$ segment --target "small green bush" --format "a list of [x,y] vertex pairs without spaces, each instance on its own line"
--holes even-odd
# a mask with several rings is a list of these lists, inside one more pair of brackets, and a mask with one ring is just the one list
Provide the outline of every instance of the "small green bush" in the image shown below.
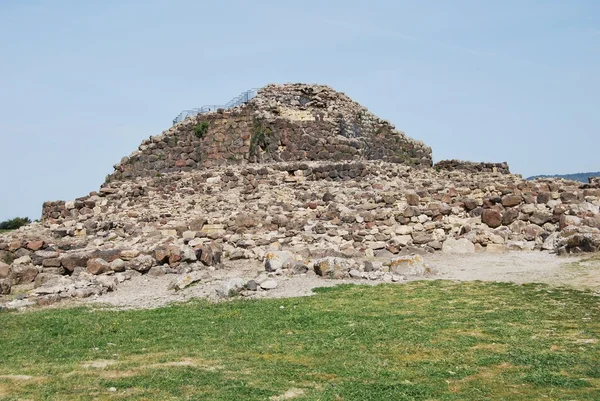
[[202,139],[207,132],[209,127],[209,123],[205,121],[202,122],[194,126],[193,131],[195,136],[201,139]]
[[251,137],[249,153],[252,155],[256,152],[258,148],[262,149],[264,151],[268,151],[268,147],[270,143],[270,138],[272,134],[272,130],[268,127],[264,127],[259,123],[255,123],[253,128]]
[[27,217],[17,217],[12,219],[4,221],[0,223],[0,230],[11,230],[20,228],[20,227],[31,223],[31,220]]

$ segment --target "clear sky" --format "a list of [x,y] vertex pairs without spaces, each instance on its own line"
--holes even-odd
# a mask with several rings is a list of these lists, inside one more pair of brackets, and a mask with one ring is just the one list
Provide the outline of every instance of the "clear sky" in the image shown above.
[[136,149],[142,139],[160,133],[182,109],[224,103],[244,90],[270,83],[302,82],[327,84],[347,94],[412,137],[421,140],[433,148],[434,160],[454,158],[476,161],[508,161],[512,171],[524,175],[599,171],[600,163],[600,1],[566,0],[441,1],[361,0],[246,1],[140,0],[71,1],[63,0],[0,0],[0,220],[17,216],[39,218],[43,200],[74,199],[98,188],[115,163]]

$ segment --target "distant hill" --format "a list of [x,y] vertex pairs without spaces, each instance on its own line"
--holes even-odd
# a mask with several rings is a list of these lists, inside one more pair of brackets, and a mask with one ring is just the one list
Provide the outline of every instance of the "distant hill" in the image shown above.
[[538,178],[561,178],[588,183],[588,177],[600,177],[600,172],[588,172],[586,173],[579,173],[559,175],[541,175],[529,177],[528,176],[527,180],[532,180]]

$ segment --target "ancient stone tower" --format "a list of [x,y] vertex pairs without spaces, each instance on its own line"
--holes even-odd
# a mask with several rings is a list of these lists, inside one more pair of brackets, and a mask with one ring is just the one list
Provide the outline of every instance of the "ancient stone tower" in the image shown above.
[[432,166],[431,148],[418,141],[411,139],[388,122],[377,117],[344,94],[323,85],[286,84],[282,85],[269,85],[259,90],[256,96],[244,104],[228,109],[221,109],[187,118],[159,135],[143,141],[138,150],[121,160],[108,180],[123,179],[141,176],[153,176],[180,171],[191,171],[218,165],[231,164],[303,161],[345,161],[378,160],[415,166]]

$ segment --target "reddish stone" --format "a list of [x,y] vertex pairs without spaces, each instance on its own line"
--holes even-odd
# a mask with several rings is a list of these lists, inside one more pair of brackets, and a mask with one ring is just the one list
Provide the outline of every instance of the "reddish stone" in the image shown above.
[[177,160],[175,164],[177,168],[178,167],[185,167],[186,165],[186,161],[184,160]]
[[491,228],[495,228],[499,227],[502,223],[502,214],[498,211],[494,209],[484,209],[483,212],[481,216],[482,220],[482,222],[486,224]]
[[511,207],[519,205],[522,201],[522,196],[518,195],[511,194],[503,196],[501,202],[504,207]]
[[222,252],[222,248],[218,244],[214,243],[206,244],[197,247],[196,253],[198,258],[204,265],[211,266],[217,265],[221,262]]
[[169,256],[169,250],[165,247],[159,247],[154,250],[154,256],[156,260],[160,263],[164,263],[168,260]]
[[87,265],[87,270],[90,274],[97,275],[107,272],[111,270],[109,263],[102,259],[99,258],[96,258],[88,260]]
[[168,264],[173,267],[177,265],[181,262],[182,258],[181,255],[170,255],[168,259]]
[[37,251],[41,249],[42,249],[43,245],[44,245],[44,241],[38,240],[40,241],[29,241],[26,246],[29,250],[33,251]]
[[309,207],[307,208],[313,209],[313,210],[317,208],[317,203],[315,202],[309,202],[307,206]]

